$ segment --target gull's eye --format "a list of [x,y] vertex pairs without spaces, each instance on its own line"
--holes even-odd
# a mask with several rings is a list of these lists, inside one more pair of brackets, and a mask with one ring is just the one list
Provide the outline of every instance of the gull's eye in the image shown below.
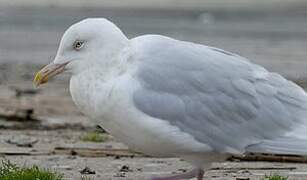
[[76,41],[75,42],[73,46],[73,47],[75,50],[79,50],[83,47],[84,43],[84,41],[78,41],[80,40]]

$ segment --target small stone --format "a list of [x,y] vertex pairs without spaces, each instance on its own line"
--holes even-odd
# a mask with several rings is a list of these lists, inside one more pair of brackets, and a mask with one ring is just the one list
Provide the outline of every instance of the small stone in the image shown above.
[[140,172],[144,171],[143,170],[142,168],[137,168],[136,170]]
[[120,168],[119,172],[131,172],[134,170],[130,169],[131,168],[127,165],[124,165]]
[[117,155],[113,157],[115,158],[113,159],[120,159],[121,157]]
[[77,155],[79,153],[75,152],[77,151],[71,150],[70,154],[73,156]]
[[187,169],[185,169],[181,168],[177,170],[178,172],[183,173],[187,172]]
[[113,176],[116,177],[126,177],[126,176],[125,172],[118,172]]
[[79,172],[82,174],[96,174],[96,172],[95,171],[90,169],[89,167],[86,167]]
[[38,139],[37,138],[23,135],[18,135],[20,136],[14,136],[9,139],[6,140],[7,143],[17,145],[15,146],[24,147],[33,147],[33,143],[34,144],[38,142]]

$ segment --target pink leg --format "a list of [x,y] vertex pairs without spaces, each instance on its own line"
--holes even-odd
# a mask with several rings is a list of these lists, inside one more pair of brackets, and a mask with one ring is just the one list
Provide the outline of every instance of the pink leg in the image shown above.
[[190,179],[196,177],[197,177],[197,180],[203,180],[204,172],[204,170],[200,169],[194,169],[194,170],[181,174],[168,176],[162,177],[154,177],[149,180],[177,180]]
[[203,169],[199,169],[197,176],[197,180],[203,180],[204,172],[204,170]]

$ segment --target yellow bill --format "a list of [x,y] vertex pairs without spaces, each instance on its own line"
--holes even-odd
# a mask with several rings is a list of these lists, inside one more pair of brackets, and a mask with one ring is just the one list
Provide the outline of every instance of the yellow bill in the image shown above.
[[33,81],[34,85],[38,87],[38,86],[47,82],[48,82],[49,79],[59,74],[65,70],[65,65],[66,67],[67,63],[60,64],[56,64],[52,62],[41,69],[41,70],[37,72]]

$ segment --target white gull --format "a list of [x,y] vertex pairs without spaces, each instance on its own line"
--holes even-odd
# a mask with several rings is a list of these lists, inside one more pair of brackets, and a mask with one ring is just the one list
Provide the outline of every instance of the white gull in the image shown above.
[[194,165],[195,169],[187,173],[165,177],[152,178],[165,180],[191,178],[195,177],[199,180],[203,179],[204,170],[208,169],[212,162],[223,161],[231,154],[243,154],[247,152],[259,152],[281,154],[307,154],[307,139],[305,134],[307,111],[307,95],[300,87],[276,73],[272,73],[238,55],[213,47],[182,41],[159,35],[146,35],[128,39],[116,25],[102,17],[84,20],[71,26],[63,36],[55,60],[38,72],[34,81],[37,85],[47,82],[49,78],[66,70],[71,72],[70,91],[73,100],[82,112],[104,128],[115,137],[133,149],[149,155],[169,157],[180,157]]

